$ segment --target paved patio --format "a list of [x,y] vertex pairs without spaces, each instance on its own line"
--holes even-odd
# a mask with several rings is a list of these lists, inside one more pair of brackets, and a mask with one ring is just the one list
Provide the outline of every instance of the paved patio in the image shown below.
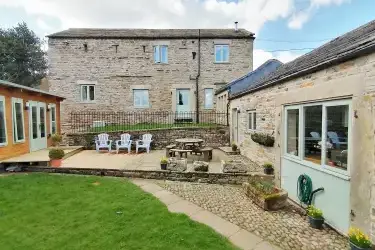
[[[165,154],[165,150],[152,150],[149,154],[143,153],[136,154],[133,152],[129,154],[123,153],[115,154],[117,153],[99,152],[99,153],[94,150],[85,150],[66,159],[62,162],[62,167],[77,168],[91,168],[114,169],[139,170],[160,170],[160,160]],[[222,151],[214,149],[213,154],[213,159],[209,163],[209,172],[214,173],[221,173],[221,159],[229,159]],[[202,160],[204,156],[188,155],[188,166],[187,171],[193,171],[192,164],[194,160]]]
[[236,225],[241,228],[246,230],[286,250],[339,250],[348,249],[348,243],[347,239],[328,227],[323,230],[312,229],[309,225],[306,218],[298,214],[291,205],[283,210],[275,212],[268,212],[263,210],[257,206],[242,192],[241,187],[235,186],[210,184],[179,182],[163,181],[156,182],[165,189],[191,202],[198,206],[207,210]]

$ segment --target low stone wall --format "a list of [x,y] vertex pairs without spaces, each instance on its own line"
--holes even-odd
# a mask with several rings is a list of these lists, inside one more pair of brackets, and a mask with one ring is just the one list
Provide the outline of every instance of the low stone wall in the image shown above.
[[273,178],[273,176],[266,176],[259,174],[219,173],[195,172],[174,172],[167,170],[148,171],[144,170],[129,170],[107,169],[93,169],[71,168],[61,168],[39,167],[28,166],[22,168],[22,171],[31,172],[42,172],[53,173],[72,174],[85,175],[108,176],[120,177],[139,178],[149,179],[170,180],[174,181],[195,182],[205,183],[224,184],[233,184],[240,185],[245,182],[246,182],[252,177],[257,176],[261,176],[265,178]]
[[[152,148],[157,149],[161,149],[170,144],[175,143],[175,140],[179,138],[198,138],[203,139],[207,146],[215,147],[225,146],[229,145],[229,127],[225,126],[221,126],[213,128],[207,128],[191,127],[187,128],[165,129],[156,129],[133,131],[124,131],[106,132],[110,137],[114,141],[120,139],[120,134],[127,133],[131,134],[133,140],[138,139],[144,134],[149,133],[153,135],[153,139]],[[69,133],[64,136],[64,143],[70,146],[82,146],[86,149],[95,149],[95,136],[100,133],[96,132],[87,132],[85,133]]]

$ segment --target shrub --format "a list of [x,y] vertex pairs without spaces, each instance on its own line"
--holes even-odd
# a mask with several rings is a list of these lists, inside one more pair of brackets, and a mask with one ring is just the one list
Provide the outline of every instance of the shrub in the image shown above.
[[363,233],[360,229],[351,227],[349,230],[348,237],[349,235],[349,241],[358,247],[366,249],[369,248],[371,248],[372,244],[368,236]]
[[263,166],[265,168],[269,168],[273,169],[273,167],[272,163],[264,163]]
[[167,164],[168,162],[168,158],[166,157],[162,157],[160,161],[161,164]]
[[49,154],[49,158],[52,160],[61,159],[63,158],[65,154],[63,150],[59,148],[54,148],[56,149],[50,149]]
[[258,133],[254,133],[251,135],[251,139],[255,142],[261,145],[268,147],[273,147],[275,140],[273,136],[266,134]]
[[232,151],[237,151],[237,149],[238,147],[236,143],[232,142],[231,147],[232,147]]
[[58,134],[53,134],[51,137],[53,147],[54,146],[58,146],[62,141],[62,136]]
[[250,179],[248,183],[252,186],[260,193],[264,196],[267,197],[273,194],[278,193],[278,190],[275,188],[273,183],[268,181],[261,180],[255,179]]
[[322,218],[323,218],[323,214],[322,210],[319,209],[312,205],[308,206],[307,210],[307,214],[313,218],[317,219]]

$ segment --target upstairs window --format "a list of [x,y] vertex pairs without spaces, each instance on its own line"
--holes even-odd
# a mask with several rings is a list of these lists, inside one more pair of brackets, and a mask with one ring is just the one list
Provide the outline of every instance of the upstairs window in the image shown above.
[[95,100],[95,85],[81,85],[81,101],[84,102],[91,102]]
[[207,88],[205,89],[204,90],[205,97],[204,101],[205,109],[212,109],[213,107],[213,89],[211,88]]
[[5,98],[2,96],[0,96],[0,146],[6,145],[7,143],[7,134],[6,130],[5,113]]
[[166,45],[157,45],[155,46],[154,47],[154,62],[157,63],[168,63],[168,46]]
[[215,63],[224,63],[229,62],[229,45],[215,45]]

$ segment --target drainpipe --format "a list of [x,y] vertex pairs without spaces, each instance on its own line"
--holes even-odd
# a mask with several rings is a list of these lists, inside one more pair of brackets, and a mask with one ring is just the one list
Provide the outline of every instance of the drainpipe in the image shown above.
[[201,53],[201,48],[200,33],[200,29],[198,29],[198,63],[198,71],[195,81],[196,79],[196,122],[199,123],[199,83],[200,71]]

